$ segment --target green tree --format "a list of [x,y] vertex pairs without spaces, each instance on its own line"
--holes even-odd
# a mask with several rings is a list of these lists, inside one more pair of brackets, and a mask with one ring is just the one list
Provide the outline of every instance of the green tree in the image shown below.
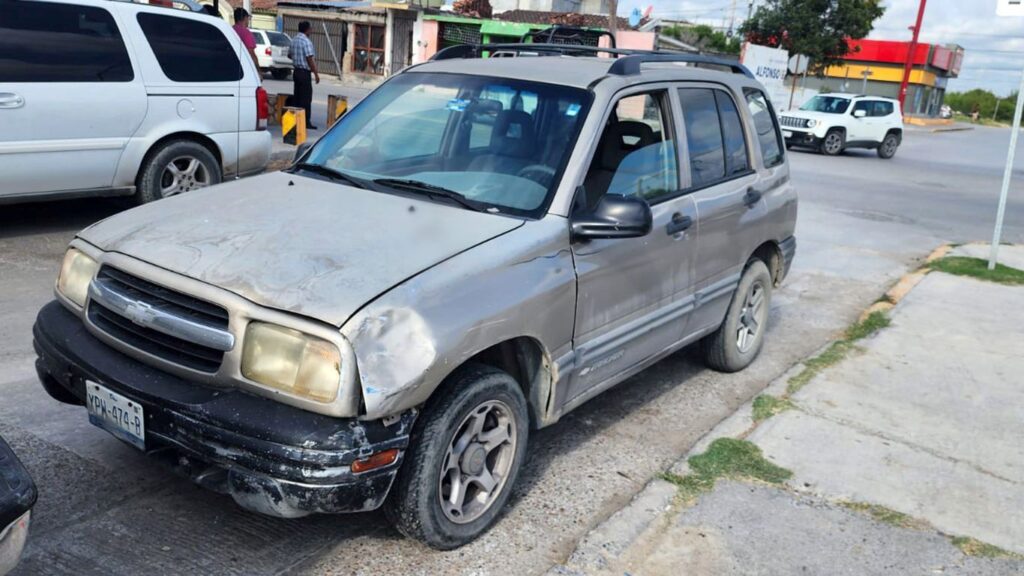
[[703,51],[725,54],[739,54],[741,43],[738,37],[731,37],[706,25],[686,26],[676,26],[667,27],[660,32],[665,35],[680,40],[696,47]]
[[968,116],[977,108],[980,118],[988,120],[994,118],[997,122],[1012,123],[1017,96],[1016,92],[1004,98],[999,98],[989,91],[982,89],[974,89],[967,92],[961,93],[952,92],[945,95],[945,103],[955,111]]
[[784,48],[792,54],[802,54],[810,57],[814,72],[821,74],[829,66],[841,62],[843,56],[849,52],[848,40],[865,38],[871,31],[874,22],[885,13],[885,9],[880,0],[767,0],[743,25],[740,30],[747,40],[756,44]]

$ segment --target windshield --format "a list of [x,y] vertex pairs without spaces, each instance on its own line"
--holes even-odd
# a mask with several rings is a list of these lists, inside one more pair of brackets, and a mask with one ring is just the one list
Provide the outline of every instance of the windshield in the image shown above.
[[455,74],[432,74],[409,72],[388,81],[360,103],[314,146],[304,163],[321,165],[344,175],[379,184],[372,188],[387,192],[418,193],[437,200],[440,192],[451,192],[488,211],[536,217],[545,208],[557,184],[592,98],[585,90],[538,83]]
[[841,114],[845,113],[851,101],[847,98],[828,96],[821,96],[819,95],[812,98],[799,108],[800,110],[818,112],[837,114]]

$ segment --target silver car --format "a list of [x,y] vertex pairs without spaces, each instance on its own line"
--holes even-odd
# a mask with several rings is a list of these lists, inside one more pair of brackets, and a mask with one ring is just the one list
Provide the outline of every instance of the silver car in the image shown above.
[[610,51],[617,59],[580,55],[585,48],[531,44],[529,49],[548,56],[494,59],[474,58],[480,47],[451,49],[384,82],[286,170],[166,199],[117,215],[83,230],[69,246],[56,285],[56,301],[41,309],[34,330],[41,382],[56,399],[86,406],[89,420],[251,510],[284,517],[384,509],[400,531],[439,549],[455,548],[478,536],[499,516],[520,470],[531,431],[555,423],[567,412],[680,348],[698,342],[711,368],[738,371],[754,361],[764,342],[772,290],[784,279],[794,256],[797,201],[775,115],[760,85],[739,65],[692,57]]

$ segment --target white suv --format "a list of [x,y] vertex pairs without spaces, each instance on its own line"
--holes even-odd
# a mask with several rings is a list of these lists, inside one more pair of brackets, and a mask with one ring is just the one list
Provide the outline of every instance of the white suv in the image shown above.
[[903,125],[899,102],[893,99],[872,96],[841,94],[818,94],[798,109],[781,114],[780,119],[787,147],[794,146],[812,147],[827,155],[837,155],[847,148],[862,148],[875,149],[880,158],[889,159],[893,157],[902,141]]
[[256,47],[255,51],[261,72],[269,72],[274,79],[282,80],[287,79],[293,68],[292,60],[288,56],[291,43],[290,37],[280,32],[256,29],[250,29],[256,42]]
[[111,0],[0,0],[0,202],[96,195],[134,195],[141,203],[216,183],[226,178],[261,172],[269,160],[272,143],[266,128],[266,97],[257,68],[245,54],[237,34],[223,20],[201,13]]

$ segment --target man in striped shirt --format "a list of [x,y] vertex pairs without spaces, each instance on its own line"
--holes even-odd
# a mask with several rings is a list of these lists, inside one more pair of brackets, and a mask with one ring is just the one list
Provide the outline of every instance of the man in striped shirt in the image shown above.
[[289,52],[289,56],[293,63],[293,80],[294,84],[293,97],[294,105],[305,109],[307,129],[314,130],[318,128],[312,124],[311,108],[313,92],[311,74],[318,85],[320,80],[315,61],[315,51],[314,46],[307,34],[311,27],[310,21],[299,22],[298,28],[299,32],[292,40]]

